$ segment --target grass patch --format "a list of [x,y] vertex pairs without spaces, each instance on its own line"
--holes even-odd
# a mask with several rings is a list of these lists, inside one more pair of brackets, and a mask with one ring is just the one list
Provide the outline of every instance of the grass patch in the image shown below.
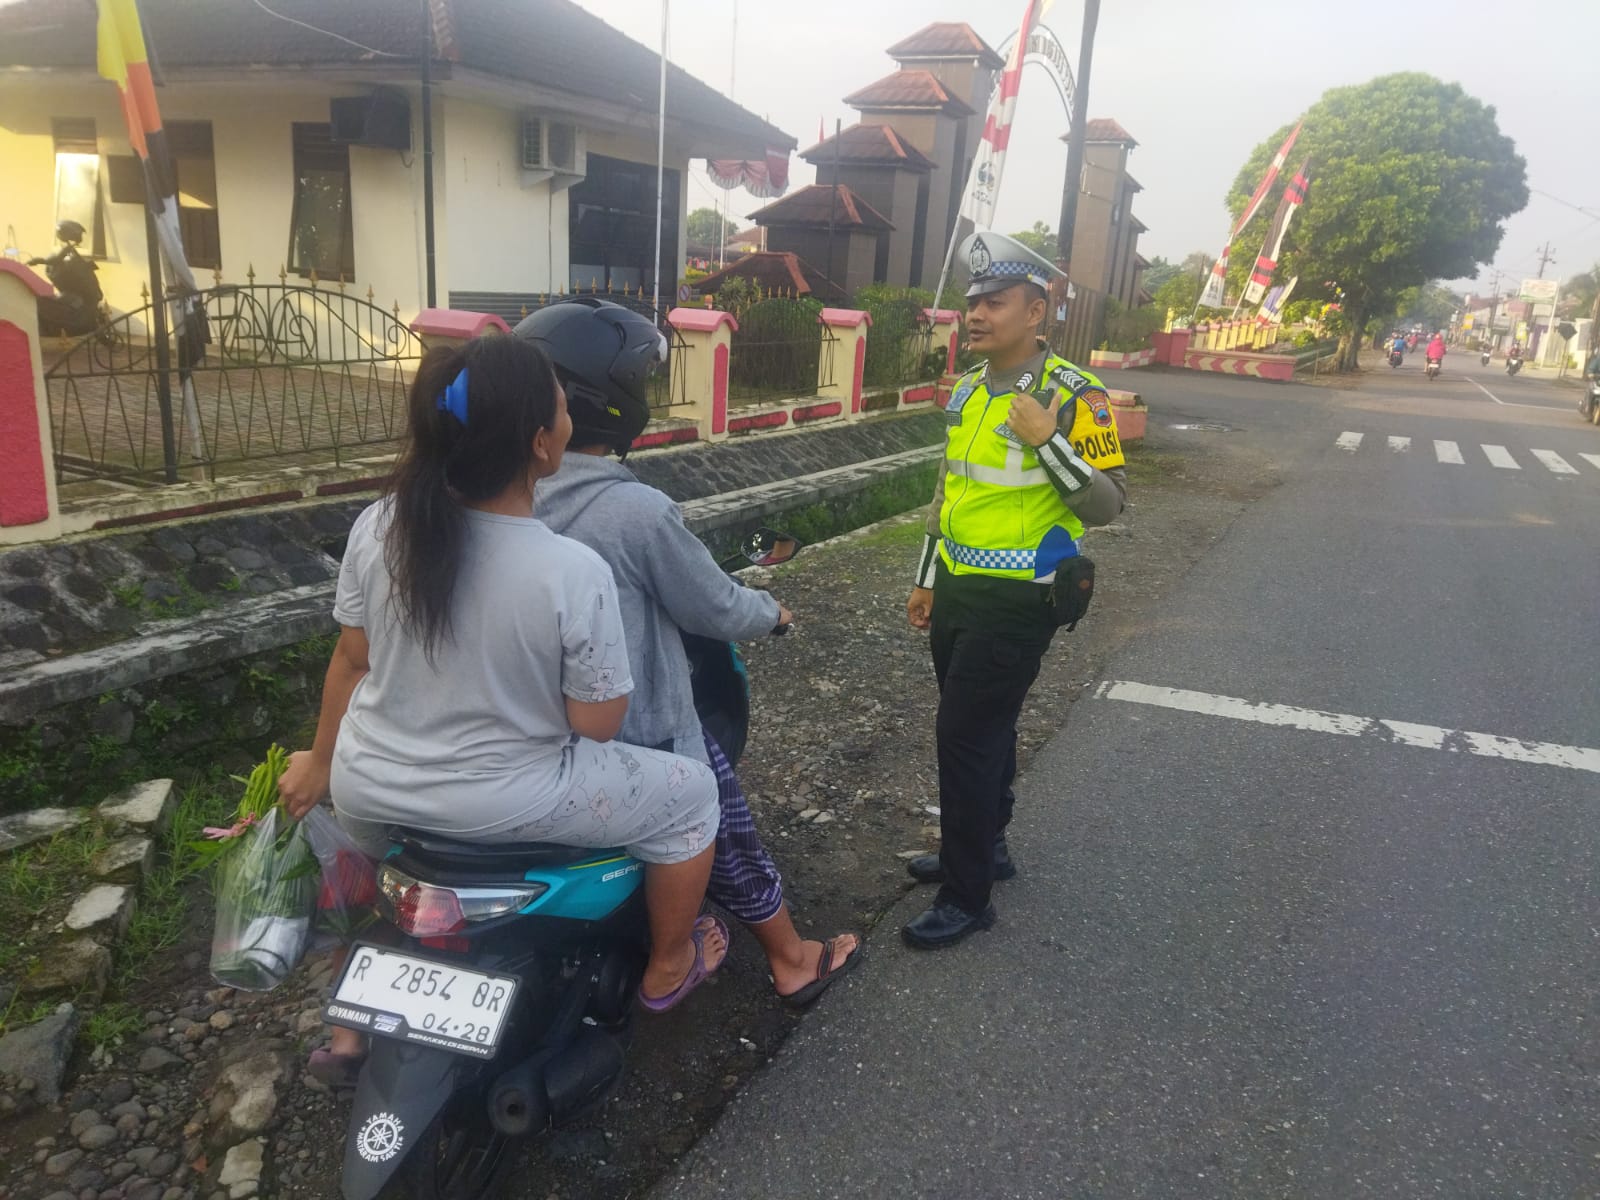
[[225,776],[214,774],[189,784],[181,790],[172,821],[155,865],[144,882],[127,933],[118,947],[114,987],[121,992],[143,976],[152,958],[182,941],[189,924],[190,906],[197,892],[191,883],[203,868],[188,844],[201,838],[203,827],[224,821],[236,807]]
[[906,515],[908,519],[883,527],[861,537],[857,543],[862,546],[900,548],[913,548],[921,546],[925,533],[924,522],[921,518],[924,514],[925,509],[912,509]]
[[79,1036],[93,1048],[115,1048],[136,1035],[144,1028],[144,1022],[139,1012],[130,1004],[120,1001],[104,1005],[91,1014],[84,1023]]

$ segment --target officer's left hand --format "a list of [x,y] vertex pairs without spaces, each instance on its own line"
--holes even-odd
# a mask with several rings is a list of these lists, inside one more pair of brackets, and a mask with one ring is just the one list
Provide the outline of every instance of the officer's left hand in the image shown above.
[[1058,393],[1047,408],[1041,407],[1036,398],[1029,394],[1018,394],[1013,396],[1007,418],[1007,425],[1020,439],[1035,447],[1041,446],[1051,438],[1057,430],[1057,421],[1065,399]]

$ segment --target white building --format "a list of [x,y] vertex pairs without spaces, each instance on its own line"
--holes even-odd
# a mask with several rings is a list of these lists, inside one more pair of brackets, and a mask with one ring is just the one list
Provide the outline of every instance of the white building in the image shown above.
[[[274,0],[275,17],[248,0],[140,0],[158,84],[157,96],[177,167],[185,245],[200,282],[242,283],[252,267],[259,281],[343,278],[352,289],[408,316],[425,304],[425,233],[421,114],[422,12],[416,0]],[[654,278],[658,56],[568,0],[429,0],[434,51],[431,65],[437,303],[491,309],[510,316],[542,293],[592,287],[649,291]],[[94,7],[65,0],[21,0],[0,8],[0,160],[7,244],[30,256],[49,254],[56,220],[71,216],[87,226],[107,300],[116,310],[135,310],[148,277],[142,186],[113,85],[96,75]],[[690,157],[756,158],[793,149],[796,141],[674,66],[668,69],[662,272],[663,306],[681,274]]]

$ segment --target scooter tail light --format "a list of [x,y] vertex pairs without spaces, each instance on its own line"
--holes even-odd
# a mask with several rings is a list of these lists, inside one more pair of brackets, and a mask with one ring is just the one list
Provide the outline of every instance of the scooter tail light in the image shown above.
[[534,901],[549,888],[545,883],[529,883],[517,888],[492,888],[488,887],[450,888],[426,883],[391,865],[385,865],[379,872],[380,908],[387,919],[403,932],[418,938],[441,937],[461,932],[469,923],[485,921],[517,911]]

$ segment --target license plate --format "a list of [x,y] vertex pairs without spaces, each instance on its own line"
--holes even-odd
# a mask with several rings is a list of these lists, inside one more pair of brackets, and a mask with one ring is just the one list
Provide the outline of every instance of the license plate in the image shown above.
[[492,1058],[519,985],[518,978],[475,971],[455,964],[359,943],[351,950],[344,971],[323,1013],[328,1022],[388,1038],[410,1041],[481,1058]]

